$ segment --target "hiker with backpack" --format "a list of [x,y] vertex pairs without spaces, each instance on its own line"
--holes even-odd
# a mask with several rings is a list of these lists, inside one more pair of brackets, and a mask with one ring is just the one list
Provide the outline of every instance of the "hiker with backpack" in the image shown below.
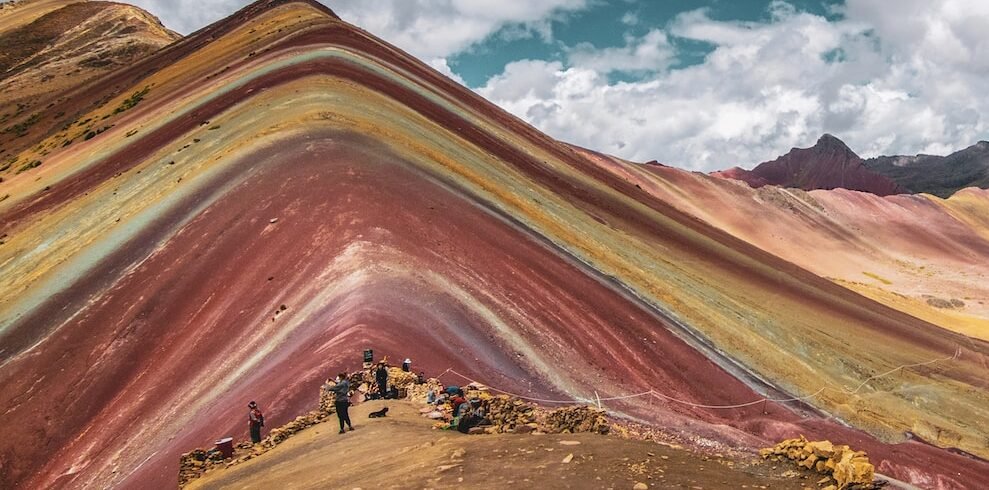
[[340,428],[339,434],[345,433],[345,425],[350,431],[354,430],[349,417],[350,395],[350,385],[346,373],[339,373],[332,385],[327,383],[325,389],[334,393],[334,406],[338,417]]
[[250,401],[248,405],[249,411],[249,422],[250,436],[253,444],[258,444],[261,440],[261,429],[264,425],[264,417],[262,412],[255,401]]

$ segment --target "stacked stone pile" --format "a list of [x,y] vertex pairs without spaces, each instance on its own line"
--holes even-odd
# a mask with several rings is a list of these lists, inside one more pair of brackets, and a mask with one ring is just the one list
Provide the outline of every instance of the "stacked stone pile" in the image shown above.
[[398,387],[400,391],[406,390],[410,387],[416,385],[417,379],[418,379],[417,375],[411,372],[407,372],[403,371],[399,368],[389,368],[389,384]]
[[813,470],[828,476],[820,483],[834,483],[824,488],[830,490],[852,488],[872,488],[874,480],[874,467],[870,462],[865,452],[852,450],[848,445],[835,445],[829,441],[807,441],[802,435],[800,438],[784,440],[772,448],[761,449],[760,454],[764,459],[772,459],[778,461],[789,460],[806,469]]
[[604,410],[586,406],[561,407],[546,413],[544,423],[545,431],[551,433],[570,433],[587,432],[603,434],[609,433],[611,425],[606,418]]
[[536,414],[538,408],[534,405],[505,395],[492,396],[485,401],[487,410],[487,417],[493,425],[491,432],[516,433],[525,433],[539,430]]
[[191,481],[199,477],[208,470],[218,465],[223,465],[224,461],[221,453],[217,450],[210,450],[196,449],[188,453],[183,454],[180,458],[179,486],[183,487]]
[[292,421],[280,427],[271,430],[270,435],[257,444],[266,450],[270,449],[279,444],[295,433],[322,422],[330,416],[331,412],[319,410],[311,411],[304,415],[297,417]]
[[[487,418],[492,424],[482,432],[489,433],[571,433],[588,432],[606,434],[610,432],[611,426],[605,415],[605,411],[586,406],[572,406],[553,409],[548,409],[512,396],[504,395],[492,395],[486,388],[471,385],[464,388],[468,399],[480,399]],[[424,385],[417,385],[410,390],[410,398],[417,401],[423,401],[429,388]],[[443,388],[436,381],[432,387],[437,392]],[[431,379],[427,385],[435,381]]]
[[[324,384],[320,386],[319,397],[319,411],[325,413],[333,413],[334,411],[335,393],[326,389],[327,385],[325,382]],[[332,379],[328,383],[332,384]]]
[[428,392],[431,390],[436,395],[440,394],[444,388],[440,381],[435,378],[430,378],[422,384],[413,384],[406,387],[407,398],[417,401],[424,402],[426,401]]

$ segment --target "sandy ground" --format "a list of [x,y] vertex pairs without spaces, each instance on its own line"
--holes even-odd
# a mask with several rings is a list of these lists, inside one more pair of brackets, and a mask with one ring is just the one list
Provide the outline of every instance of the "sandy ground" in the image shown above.
[[[458,432],[434,430],[431,422],[419,416],[417,406],[407,401],[373,401],[351,408],[356,430],[340,435],[335,420],[304,430],[268,453],[231,468],[215,470],[189,485],[188,489],[249,488],[450,488],[631,488],[640,481],[652,488],[818,488],[816,475],[783,476],[794,468],[784,465],[775,467],[754,458],[741,461],[699,455],[686,450],[643,441],[633,441],[591,434],[527,435],[463,435]],[[366,414],[384,405],[389,407],[389,418],[368,419]],[[570,463],[562,463],[571,453]]]

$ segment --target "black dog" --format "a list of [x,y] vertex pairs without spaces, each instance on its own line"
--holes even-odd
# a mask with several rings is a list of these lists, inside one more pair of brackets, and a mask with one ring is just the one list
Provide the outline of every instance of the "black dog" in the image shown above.
[[372,412],[368,414],[369,418],[381,418],[385,417],[388,411],[388,407],[385,407],[380,410],[375,412]]

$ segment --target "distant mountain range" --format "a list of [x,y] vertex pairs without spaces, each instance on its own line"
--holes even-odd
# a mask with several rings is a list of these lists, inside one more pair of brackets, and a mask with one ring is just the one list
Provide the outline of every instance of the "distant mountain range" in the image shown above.
[[913,193],[927,193],[946,198],[962,188],[970,187],[989,188],[989,142],[983,141],[947,156],[924,155],[908,156],[882,156],[866,160],[860,157],[839,139],[826,133],[810,148],[795,148],[775,160],[762,163],[750,171],[737,167],[711,174],[718,177],[741,180],[754,187],[769,185],[798,188],[806,190],[843,188],[873,193],[880,196]]
[[974,145],[946,156],[925,155],[907,156],[883,156],[867,160],[865,164],[868,169],[892,179],[902,186],[916,193],[922,192],[944,197],[948,197],[958,190],[968,187],[989,188],[989,141],[980,141]]

